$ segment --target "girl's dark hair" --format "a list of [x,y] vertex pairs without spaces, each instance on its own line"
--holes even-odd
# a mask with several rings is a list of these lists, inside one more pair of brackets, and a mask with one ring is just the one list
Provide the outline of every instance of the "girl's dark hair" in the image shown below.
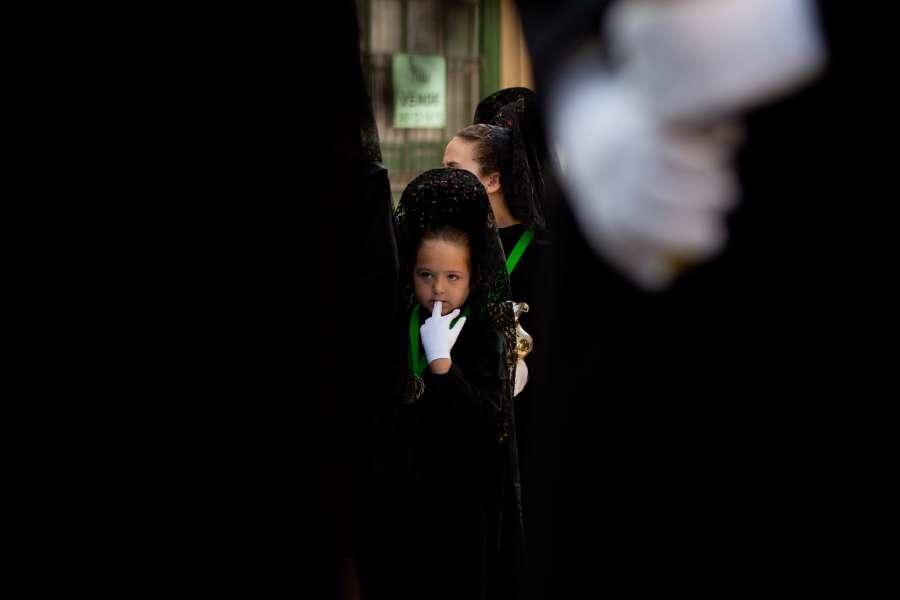
[[463,245],[470,249],[471,242],[468,234],[460,229],[450,225],[442,225],[444,226],[431,227],[423,232],[418,245],[427,240],[443,240]]

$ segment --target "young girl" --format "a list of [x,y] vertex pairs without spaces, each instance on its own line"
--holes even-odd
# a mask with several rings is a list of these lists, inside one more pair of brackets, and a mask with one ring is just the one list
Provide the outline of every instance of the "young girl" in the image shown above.
[[471,173],[457,169],[436,169],[420,175],[405,189],[396,213],[402,277],[406,278],[401,295],[410,300],[398,329],[404,370],[397,435],[403,474],[393,481],[397,510],[391,535],[392,559],[397,567],[392,598],[462,599],[494,598],[510,588],[509,548],[497,545],[502,519],[520,521],[514,510],[505,510],[508,484],[511,405],[515,331],[504,258],[483,185]]

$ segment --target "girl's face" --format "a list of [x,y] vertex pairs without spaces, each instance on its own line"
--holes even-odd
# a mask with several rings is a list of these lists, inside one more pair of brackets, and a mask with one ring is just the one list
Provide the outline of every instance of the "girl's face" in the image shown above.
[[468,246],[459,242],[440,239],[425,239],[419,247],[413,272],[415,296],[419,304],[430,314],[436,301],[442,301],[442,314],[447,314],[453,310],[462,307],[470,292],[470,254]]

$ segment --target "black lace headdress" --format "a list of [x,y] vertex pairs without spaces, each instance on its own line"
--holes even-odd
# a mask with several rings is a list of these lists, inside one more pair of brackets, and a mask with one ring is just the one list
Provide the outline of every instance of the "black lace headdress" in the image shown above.
[[511,404],[516,362],[515,346],[516,338],[509,279],[506,269],[505,257],[485,189],[476,176],[464,170],[449,168],[428,170],[409,183],[402,195],[396,211],[398,245],[400,254],[402,290],[401,297],[409,299],[408,310],[414,301],[410,274],[413,269],[417,250],[424,234],[449,226],[464,232],[469,238],[472,267],[472,286],[468,302],[483,322],[489,323],[506,340],[505,359],[507,379],[504,396],[501,400],[499,420],[499,437],[504,440],[508,434],[512,416]]
[[476,108],[473,123],[497,126],[508,130],[510,154],[507,164],[508,173],[504,185],[507,204],[518,219],[533,225],[539,230],[547,228],[543,200],[545,193],[544,168],[552,168],[556,161],[549,151],[535,93],[528,88],[516,87],[500,90],[482,100]]

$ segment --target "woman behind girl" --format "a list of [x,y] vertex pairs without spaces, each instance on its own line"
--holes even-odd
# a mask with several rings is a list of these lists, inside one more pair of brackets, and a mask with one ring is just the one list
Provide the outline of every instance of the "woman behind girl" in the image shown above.
[[556,162],[547,147],[533,92],[525,88],[508,88],[485,98],[476,109],[475,124],[462,129],[450,140],[444,155],[444,165],[468,170],[478,177],[488,193],[508,262],[513,301],[528,305],[528,311],[520,313],[519,319],[523,329],[533,338],[532,350],[518,366],[515,406],[516,433],[522,492],[525,504],[525,523],[527,528],[531,473],[541,453],[534,435],[534,412],[538,403],[551,402],[547,367],[548,333],[552,326],[549,317],[554,307],[547,305],[548,294],[540,287],[548,285],[553,275],[549,270],[550,234],[544,206],[544,170]]

